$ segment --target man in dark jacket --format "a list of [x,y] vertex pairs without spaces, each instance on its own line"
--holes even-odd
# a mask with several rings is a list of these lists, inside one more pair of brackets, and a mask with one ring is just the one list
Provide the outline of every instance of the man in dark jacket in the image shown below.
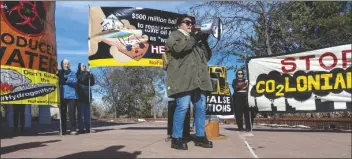
[[213,91],[213,90],[207,64],[211,56],[211,51],[207,42],[208,34],[203,34],[199,32],[196,34],[191,33],[193,23],[190,17],[185,15],[178,19],[177,24],[179,29],[172,32],[166,42],[167,53],[166,53],[165,68],[167,72],[167,90],[168,96],[176,99],[176,109],[174,114],[172,140],[171,147],[176,149],[187,150],[188,148],[187,144],[182,140],[183,128],[186,113],[192,100],[192,102],[195,108],[195,122],[196,132],[194,141],[196,146],[201,146],[207,148],[213,148],[212,142],[207,140],[205,133],[206,102],[206,91]]
[[62,69],[58,71],[60,90],[60,104],[61,110],[60,108],[61,118],[62,134],[66,134],[66,124],[67,116],[66,118],[67,109],[68,107],[70,126],[70,131],[71,135],[77,135],[76,128],[76,120],[75,116],[76,108],[76,100],[78,99],[77,88],[77,81],[76,74],[72,71],[70,69],[70,64],[69,60],[65,59],[61,61],[61,67]]
[[[79,63],[78,66],[78,70],[76,74],[77,75],[78,83],[78,93],[79,97],[78,102],[78,120],[79,132],[82,133],[87,132],[91,132],[90,120],[91,118],[91,111],[90,102],[92,98],[91,89],[90,91],[90,86],[92,86],[95,84],[95,80],[93,75],[90,71],[90,69],[87,69],[85,65],[83,63]],[[86,129],[84,132],[84,128]]]

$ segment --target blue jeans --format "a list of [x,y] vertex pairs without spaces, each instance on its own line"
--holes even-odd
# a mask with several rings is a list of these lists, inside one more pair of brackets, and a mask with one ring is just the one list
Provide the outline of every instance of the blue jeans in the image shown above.
[[87,104],[79,102],[78,113],[78,121],[79,131],[84,131],[84,127],[86,130],[86,131],[90,131],[90,121],[91,117],[90,104]]
[[189,108],[191,100],[192,101],[195,111],[195,116],[194,120],[196,132],[195,136],[199,137],[203,137],[205,136],[204,129],[205,131],[206,103],[206,99],[205,92],[204,92],[199,89],[197,89],[192,91],[186,92],[179,94],[175,97],[176,103],[176,107],[174,115],[173,124],[173,132],[172,137],[175,138],[182,138],[183,134],[183,127],[186,113]]

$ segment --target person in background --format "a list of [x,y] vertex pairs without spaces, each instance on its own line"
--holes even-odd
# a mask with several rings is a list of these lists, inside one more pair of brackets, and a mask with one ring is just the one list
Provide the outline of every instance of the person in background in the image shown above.
[[86,65],[82,63],[78,63],[78,69],[77,74],[76,72],[78,82],[77,89],[79,98],[78,101],[78,119],[79,133],[83,133],[87,132],[88,133],[93,132],[91,129],[90,121],[91,117],[91,108],[90,103],[92,96],[91,92],[89,87],[94,85],[95,84],[95,80],[94,76],[91,72],[90,69],[87,69]]
[[234,107],[236,122],[238,126],[238,130],[241,131],[243,131],[243,115],[244,115],[246,127],[246,131],[248,132],[252,129],[251,128],[249,113],[249,109],[247,99],[247,95],[248,79],[247,81],[244,77],[244,74],[242,70],[238,70],[236,73],[236,79],[233,80],[232,86],[234,90],[233,99],[234,103]]
[[66,134],[67,129],[66,125],[67,117],[66,118],[67,111],[67,107],[68,109],[70,125],[70,134],[73,135],[77,135],[76,128],[76,123],[75,119],[76,111],[76,100],[78,99],[77,86],[77,79],[76,74],[72,71],[70,69],[70,64],[69,60],[65,59],[61,61],[61,67],[62,69],[58,71],[60,90],[60,104],[61,110],[60,108],[61,117],[62,135]]
[[188,149],[187,143],[182,139],[185,116],[192,100],[195,109],[195,125],[196,131],[194,141],[196,146],[200,146],[206,148],[213,148],[213,143],[207,140],[205,133],[206,107],[206,97],[205,95],[206,91],[213,91],[211,80],[208,70],[207,64],[211,56],[211,49],[210,49],[207,41],[209,34],[205,34],[198,32],[197,34],[191,33],[193,23],[190,16],[184,15],[177,20],[178,29],[172,32],[171,33],[166,42],[166,46],[167,50],[166,55],[166,60],[167,62],[164,67],[167,73],[167,90],[168,96],[176,99],[176,109],[174,115],[171,147],[177,149],[184,150]]
[[18,132],[18,124],[20,118],[20,123],[21,127],[20,131],[23,132],[24,132],[25,126],[25,110],[26,104],[14,104],[12,105],[13,107],[14,116],[13,114],[14,127],[14,131],[15,133]]

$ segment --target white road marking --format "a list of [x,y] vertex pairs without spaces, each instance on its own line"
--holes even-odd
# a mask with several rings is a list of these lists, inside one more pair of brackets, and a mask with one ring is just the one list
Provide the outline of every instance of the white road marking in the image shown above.
[[254,158],[258,158],[258,157],[253,150],[253,149],[248,143],[243,136],[241,136],[239,132],[237,132],[238,134],[243,140],[251,154]]

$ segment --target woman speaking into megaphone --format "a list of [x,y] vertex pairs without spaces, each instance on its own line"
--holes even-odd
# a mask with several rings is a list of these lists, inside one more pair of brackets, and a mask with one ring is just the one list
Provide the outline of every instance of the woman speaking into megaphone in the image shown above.
[[195,124],[196,132],[194,141],[196,146],[200,146],[206,148],[212,148],[213,146],[212,142],[207,140],[205,133],[206,101],[206,91],[213,91],[211,80],[208,70],[207,64],[210,59],[212,54],[207,41],[209,35],[200,32],[194,33],[192,31],[193,23],[192,18],[186,15],[182,15],[177,21],[178,29],[172,32],[166,42],[167,51],[166,54],[167,60],[165,68],[167,72],[167,93],[170,98],[175,98],[176,102],[176,109],[174,115],[172,133],[172,138],[171,147],[176,149],[187,150],[187,143],[182,140],[183,128],[186,113],[192,101],[195,108]]

